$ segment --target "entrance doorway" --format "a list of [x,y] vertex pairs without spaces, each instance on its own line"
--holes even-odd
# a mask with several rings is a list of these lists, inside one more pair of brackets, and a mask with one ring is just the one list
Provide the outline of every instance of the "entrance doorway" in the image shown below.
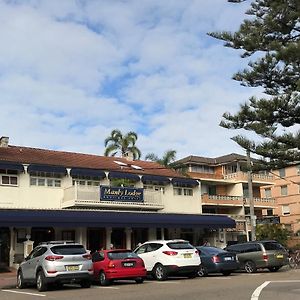
[[125,232],[123,228],[114,228],[112,229],[111,238],[111,243],[112,243],[114,248],[118,249],[122,249],[126,248],[126,236]]
[[31,230],[31,240],[34,241],[34,247],[36,247],[39,243],[48,241],[52,241],[55,240],[55,232],[53,228],[51,227],[43,227],[39,228],[37,227],[33,227]]
[[7,269],[9,266],[9,259],[10,241],[10,232],[9,228],[0,228],[0,270],[3,269]]
[[105,228],[88,228],[87,233],[87,249],[91,251],[91,253],[95,253],[94,252],[103,248],[105,248],[106,244],[106,235]]
[[147,241],[148,239],[148,228],[133,228],[132,231],[132,236],[131,245],[132,249],[135,249],[138,245],[139,243],[143,243]]

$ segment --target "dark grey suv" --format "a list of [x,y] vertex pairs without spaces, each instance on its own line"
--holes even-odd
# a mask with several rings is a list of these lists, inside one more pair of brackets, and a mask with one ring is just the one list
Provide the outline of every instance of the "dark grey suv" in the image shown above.
[[82,287],[89,288],[90,286],[93,273],[93,266],[91,256],[82,245],[75,243],[70,243],[59,241],[47,242],[41,244],[34,248],[32,252],[25,259],[25,261],[20,264],[17,274],[17,287],[21,289],[30,284],[36,284],[38,291],[46,291],[49,283],[56,283],[57,285],[61,285],[65,283],[71,283],[75,282],[80,283]]
[[245,242],[245,243],[230,245],[224,249],[235,254],[236,254],[240,264],[241,268],[244,269],[248,273],[254,273],[258,269],[267,268],[272,272],[276,272],[283,266],[287,264],[288,260],[288,254],[284,247],[275,240],[266,240],[262,241]]

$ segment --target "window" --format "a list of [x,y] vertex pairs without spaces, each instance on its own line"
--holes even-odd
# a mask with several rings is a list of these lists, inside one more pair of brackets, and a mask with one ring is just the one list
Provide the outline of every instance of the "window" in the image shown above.
[[174,192],[174,195],[182,196],[180,195],[189,196],[193,196],[193,189],[191,188],[175,187],[173,188]]
[[145,190],[155,191],[159,191],[163,193],[164,195],[165,191],[165,187],[160,185],[154,185],[148,184],[144,184],[144,186],[143,186]]
[[282,178],[284,178],[286,175],[285,169],[283,168],[281,169],[279,169],[279,176]]
[[217,195],[216,188],[216,186],[209,186],[208,189],[208,194],[211,195]]
[[265,188],[265,198],[271,198],[271,188]]
[[75,184],[82,186],[100,186],[100,181],[90,180],[83,180],[73,179],[72,183],[74,187]]
[[60,174],[49,172],[31,172],[30,175],[30,185],[33,186],[37,186],[56,187],[61,187],[61,180],[62,174]]
[[290,209],[289,205],[282,205],[282,214],[285,215],[289,215],[290,213]]
[[2,170],[1,168],[0,173],[0,183],[1,185],[14,186],[18,186],[18,171],[8,170]]
[[75,239],[75,231],[73,230],[70,230],[66,231],[62,231],[62,240],[70,241],[74,241]]
[[210,174],[214,174],[214,168],[212,167],[207,166],[203,165],[198,165],[200,166],[191,166],[191,172],[205,173]]
[[281,195],[284,196],[288,195],[288,190],[287,185],[283,185],[285,186],[281,186]]

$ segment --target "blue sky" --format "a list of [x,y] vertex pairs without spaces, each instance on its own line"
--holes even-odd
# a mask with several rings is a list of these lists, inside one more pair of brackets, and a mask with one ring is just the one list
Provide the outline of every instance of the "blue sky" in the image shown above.
[[90,0],[50,0],[0,1],[0,101],[1,107],[0,136],[10,136],[10,144],[103,155],[105,139],[115,127],[123,132],[134,131],[138,134],[137,145],[145,156],[149,151],[161,156],[167,149],[177,150],[177,159],[190,155],[214,157],[234,152],[244,153],[230,138],[237,133],[223,128],[218,125],[224,112],[233,112],[258,90],[242,87],[230,77],[246,66],[247,61],[240,58],[238,51],[224,47],[222,42],[208,36],[207,32],[226,30],[233,31],[237,29],[244,18],[249,2],[237,5],[223,0]]

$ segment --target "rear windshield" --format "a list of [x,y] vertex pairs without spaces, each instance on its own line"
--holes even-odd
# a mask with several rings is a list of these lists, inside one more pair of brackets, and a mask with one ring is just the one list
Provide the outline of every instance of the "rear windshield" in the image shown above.
[[111,260],[115,260],[131,258],[138,258],[138,255],[137,254],[133,252],[128,251],[126,252],[108,252],[108,254],[107,254],[109,259]]
[[194,249],[194,247],[190,244],[187,242],[171,242],[167,243],[167,246],[172,249]]
[[281,244],[274,242],[264,242],[263,245],[266,251],[267,250],[285,250],[283,246]]
[[213,247],[209,247],[205,246],[207,247],[198,248],[200,251],[207,255],[207,254],[214,255],[218,255],[220,253],[227,253],[227,251],[225,251],[219,248]]
[[80,245],[62,245],[58,246],[53,246],[51,249],[51,251],[55,254],[64,255],[68,255],[85,254],[86,252],[86,251],[84,247]]

